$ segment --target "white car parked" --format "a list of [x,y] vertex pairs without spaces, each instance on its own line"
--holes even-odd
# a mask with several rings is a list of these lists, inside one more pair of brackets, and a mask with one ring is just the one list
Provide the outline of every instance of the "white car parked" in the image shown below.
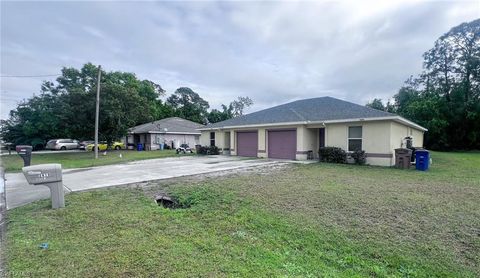
[[66,139],[52,139],[54,140],[49,140],[46,145],[46,149],[55,150],[61,150],[78,149],[79,147],[79,142],[78,140]]

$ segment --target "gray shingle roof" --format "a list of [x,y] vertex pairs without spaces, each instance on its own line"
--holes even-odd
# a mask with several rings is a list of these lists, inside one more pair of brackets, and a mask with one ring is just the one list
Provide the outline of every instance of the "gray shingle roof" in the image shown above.
[[190,133],[201,134],[197,129],[205,126],[182,118],[176,117],[172,117],[140,125],[129,129],[129,133],[147,133],[151,132],[182,133]]
[[231,119],[216,123],[207,125],[206,128],[219,128],[229,126],[236,126],[262,124],[297,122],[312,121],[322,121],[347,119],[370,118],[396,116],[397,115],[345,101],[330,97],[317,97],[319,98],[304,99],[284,104]]

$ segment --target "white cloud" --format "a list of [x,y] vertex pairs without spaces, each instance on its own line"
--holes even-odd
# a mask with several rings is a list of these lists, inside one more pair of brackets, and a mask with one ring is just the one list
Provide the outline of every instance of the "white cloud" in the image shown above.
[[[1,74],[48,74],[58,72],[62,66],[78,67],[87,62],[99,63],[108,70],[134,71],[141,78],[150,79],[160,84],[170,93],[180,86],[190,86],[215,107],[228,102],[240,95],[247,95],[256,101],[252,111],[299,98],[328,95],[363,103],[375,97],[387,98],[395,93],[409,75],[418,73],[421,69],[421,54],[432,47],[434,40],[455,25],[475,19],[479,14],[479,2],[363,1],[317,2],[144,2],[74,2],[2,2]],[[5,118],[9,110],[15,107],[15,99],[21,100],[39,91],[41,79],[1,79],[2,107],[1,118]]]

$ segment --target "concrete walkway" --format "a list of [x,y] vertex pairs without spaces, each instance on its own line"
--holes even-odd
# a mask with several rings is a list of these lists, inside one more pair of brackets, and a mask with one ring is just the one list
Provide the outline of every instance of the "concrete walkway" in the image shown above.
[[[66,193],[71,192],[75,192],[98,188],[155,180],[165,179],[184,176],[209,173],[213,172],[276,164],[285,162],[274,161],[261,159],[247,159],[230,156],[205,156],[203,157],[193,156],[153,159],[138,161],[122,164],[85,168],[63,170],[63,181]],[[27,181],[22,173],[6,173],[6,188],[7,208],[9,209],[24,205],[37,200],[49,198],[50,194],[48,188],[44,186],[36,186],[28,185]]]

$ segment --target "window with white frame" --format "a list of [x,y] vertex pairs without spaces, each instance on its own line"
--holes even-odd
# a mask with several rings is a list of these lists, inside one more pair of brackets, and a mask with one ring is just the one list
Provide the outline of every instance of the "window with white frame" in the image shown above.
[[350,126],[348,129],[348,151],[354,152],[352,151],[362,150],[362,126]]

